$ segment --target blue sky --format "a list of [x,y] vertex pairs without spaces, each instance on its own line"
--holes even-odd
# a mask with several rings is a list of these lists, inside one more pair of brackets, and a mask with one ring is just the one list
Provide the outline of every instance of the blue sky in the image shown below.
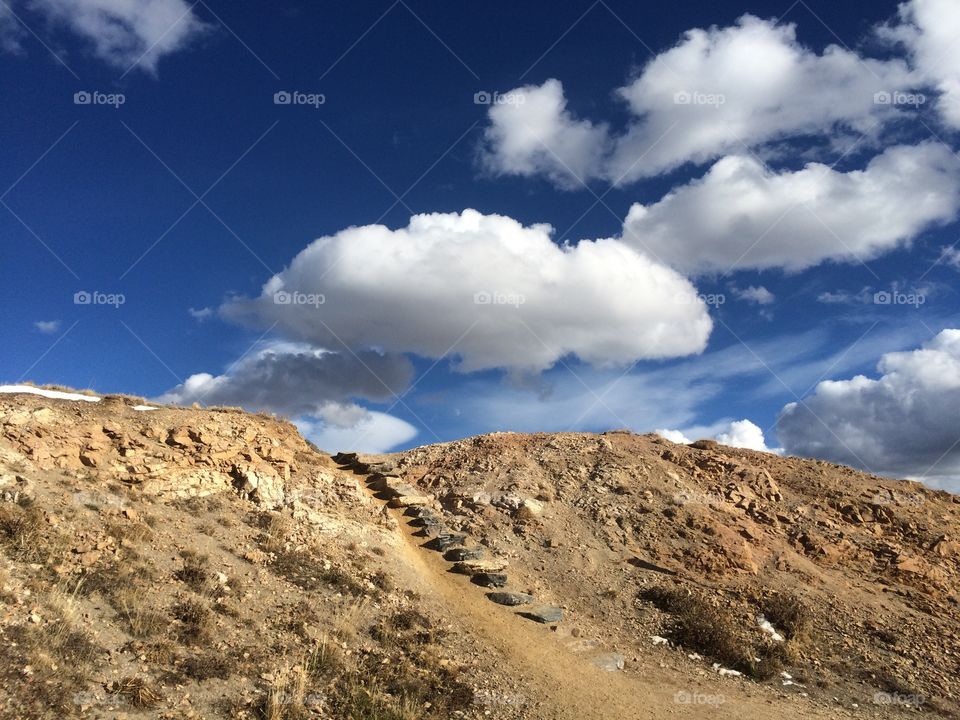
[[[713,1],[668,8],[625,2],[458,4],[421,3],[261,4],[150,0],[133,7],[113,0],[5,0],[0,7],[0,230],[2,298],[0,380],[49,382],[177,400],[238,404],[288,414],[328,449],[404,447],[496,430],[675,430],[760,447],[755,424],[767,445],[948,485],[956,479],[957,344],[947,331],[958,326],[957,142],[960,47],[944,38],[960,21],[947,0],[866,3]],[[909,426],[917,435],[915,451],[896,453],[888,446]],[[306,305],[275,303],[277,291],[303,294]],[[284,91],[309,104],[276,104]],[[75,303],[75,294],[97,291],[91,304]],[[318,237],[326,240],[294,261]]]

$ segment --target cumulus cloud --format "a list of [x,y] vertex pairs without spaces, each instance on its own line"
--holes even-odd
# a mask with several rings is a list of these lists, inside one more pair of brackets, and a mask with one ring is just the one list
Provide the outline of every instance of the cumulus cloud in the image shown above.
[[928,226],[953,220],[960,206],[960,162],[948,148],[933,141],[914,146],[894,146],[871,160],[865,169],[842,173],[820,163],[811,163],[798,171],[771,172],[752,156],[732,155],[717,162],[704,177],[677,188],[655,203],[647,206],[637,203],[631,207],[624,225],[624,240],[683,272],[692,274],[747,269],[783,268],[795,272],[828,260],[843,262],[867,261],[906,243]]
[[455,357],[462,372],[502,367],[518,374],[542,372],[569,354],[594,365],[626,364],[637,360],[687,355],[702,352],[712,326],[707,310],[687,279],[616,240],[582,241],[575,246],[554,244],[549,225],[524,226],[512,218],[466,210],[461,213],[413,215],[407,227],[393,230],[380,225],[353,227],[314,241],[295,257],[288,268],[268,280],[259,298],[230,300],[220,310],[229,319],[269,327],[290,338],[326,348],[378,348],[388,353],[410,353],[429,358]]
[[95,56],[114,66],[125,70],[135,64],[148,72],[155,73],[159,61],[162,57],[182,49],[209,27],[195,14],[192,5],[183,0],[28,0],[28,8],[46,17],[54,25],[62,26],[89,42]]
[[50,321],[36,321],[34,324],[35,329],[39,332],[45,334],[52,334],[57,332],[61,326],[61,322],[58,320],[52,320]]
[[214,316],[215,312],[213,308],[207,307],[196,309],[192,307],[188,309],[188,313],[192,318],[201,323],[209,319]]
[[542,85],[518,88],[505,95],[515,100],[490,107],[483,157],[486,166],[500,173],[527,176],[541,173],[562,187],[575,187],[580,181],[595,178],[618,184],[664,173],[689,162],[702,164],[733,152],[788,138],[828,135],[834,142],[846,135],[870,134],[885,120],[902,115],[904,108],[875,102],[875,93],[910,91],[919,79],[902,59],[874,60],[837,46],[829,46],[820,55],[799,44],[794,26],[745,15],[732,27],[688,30],[676,46],[655,56],[632,82],[616,91],[634,117],[624,132],[616,136],[604,125],[575,117],[567,108],[561,83],[553,78]]
[[562,84],[554,78],[539,86],[528,86],[516,89],[507,96],[511,101],[492,105],[489,111],[490,124],[484,132],[488,150],[481,155],[486,168],[498,174],[526,176],[545,175],[557,185],[568,188],[575,187],[587,179],[602,174],[601,162],[606,151],[608,130],[605,125],[595,125],[589,121],[575,119],[567,109]]
[[654,432],[666,439],[679,444],[689,444],[693,441],[688,436],[712,438],[721,444],[737,448],[742,448],[765,452],[782,453],[781,449],[767,447],[764,434],[761,428],[748,419],[736,420],[738,421],[723,422],[709,428],[693,428],[682,431],[669,429],[658,429]]
[[903,43],[909,51],[912,62],[923,79],[938,89],[937,108],[943,121],[954,128],[960,128],[960,45],[956,42],[960,34],[960,14],[955,0],[912,0],[899,5],[900,24],[883,28],[881,34]]
[[300,344],[270,342],[242,358],[221,375],[202,373],[194,374],[159,398],[161,402],[186,405],[196,402],[207,405],[241,406],[251,410],[264,410],[292,417],[303,415],[319,416],[335,425],[354,425],[365,416],[349,405],[354,398],[379,402],[389,400],[407,388],[412,379],[413,369],[409,360],[402,356],[381,354],[373,351],[363,351],[356,354],[331,352]]
[[417,429],[402,419],[380,412],[368,412],[360,422],[347,426],[339,426],[317,422],[308,418],[300,418],[294,421],[301,434],[320,448],[333,452],[345,450],[376,454],[389,451],[412,440],[417,435]]
[[932,484],[941,483],[955,491],[960,488],[960,329],[946,329],[915,351],[885,353],[878,365],[879,379],[858,375],[848,380],[821,382],[812,394],[801,402],[786,404],[778,420],[778,436],[789,454],[817,457],[860,467],[877,473],[923,479]]

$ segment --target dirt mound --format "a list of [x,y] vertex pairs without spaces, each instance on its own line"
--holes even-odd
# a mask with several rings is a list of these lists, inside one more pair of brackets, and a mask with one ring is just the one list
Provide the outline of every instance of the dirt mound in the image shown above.
[[0,394],[0,717],[258,718],[519,719],[689,716],[734,718],[905,717],[922,711],[947,717],[958,714],[958,499],[914,485],[872,477],[842,467],[705,444],[687,447],[632,433],[537,435],[495,434],[378,457],[327,456],[309,445],[287,422],[230,409],[152,408],[121,396],[83,400]]

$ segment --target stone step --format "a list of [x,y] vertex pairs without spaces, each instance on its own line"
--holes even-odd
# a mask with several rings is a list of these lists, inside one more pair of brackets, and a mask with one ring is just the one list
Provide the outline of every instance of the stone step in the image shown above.
[[414,506],[424,506],[432,504],[434,499],[432,496],[415,494],[408,495],[404,494],[399,494],[389,500],[388,504],[392,507],[397,508],[404,508]]
[[425,545],[428,549],[440,551],[444,551],[454,546],[462,545],[466,540],[467,536],[462,534],[446,533],[442,533],[433,538]]
[[473,574],[471,581],[475,584],[485,587],[505,587],[508,579],[506,574],[493,572],[478,572]]
[[358,467],[364,472],[373,473],[378,473],[386,475],[396,474],[396,465],[390,461],[379,461],[381,462],[358,463]]
[[530,594],[514,592],[491,592],[486,596],[492,601],[500,605],[513,606],[527,605],[534,601],[534,597]]
[[547,624],[559,623],[563,618],[563,609],[552,606],[543,605],[526,609],[520,613],[522,616],[540,623]]
[[478,547],[472,548],[456,547],[448,550],[444,555],[444,559],[453,562],[457,562],[469,560],[476,560],[482,558],[484,550]]
[[332,456],[333,461],[340,465],[353,465],[358,462],[359,458],[358,454],[354,452],[347,453],[342,451]]
[[457,573],[471,575],[478,573],[496,573],[504,569],[509,565],[508,561],[498,558],[489,558],[485,559],[469,560],[458,562],[453,566],[452,571]]
[[394,484],[400,481],[400,476],[396,475],[390,475],[379,473],[373,473],[368,478],[368,485],[377,491],[382,491],[386,490],[390,484]]

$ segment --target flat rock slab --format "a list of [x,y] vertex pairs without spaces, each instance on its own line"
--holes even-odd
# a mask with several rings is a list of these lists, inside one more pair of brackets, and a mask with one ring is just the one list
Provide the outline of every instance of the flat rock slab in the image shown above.
[[421,506],[430,505],[433,501],[432,496],[420,495],[397,495],[389,500],[389,506],[396,508],[400,508],[414,506]]
[[408,509],[405,514],[416,519],[430,519],[439,520],[440,518],[439,514],[431,508],[419,506],[415,506]]
[[431,520],[421,520],[420,522],[422,526],[418,532],[422,536],[429,538],[435,538],[441,535],[445,535],[450,533],[450,530],[442,522]]
[[534,601],[534,597],[530,594],[513,592],[491,592],[486,596],[492,601],[500,605],[515,606],[530,604]]
[[428,542],[425,547],[432,550],[443,551],[455,545],[462,545],[466,540],[466,535],[445,533],[439,534]]
[[469,560],[458,562],[453,566],[452,571],[457,573],[471,575],[478,573],[496,573],[504,569],[509,565],[508,561],[497,558],[489,558],[487,559]]
[[366,472],[373,473],[390,474],[394,473],[396,468],[393,462],[387,461],[383,461],[381,462],[363,463]]
[[338,452],[337,454],[332,456],[332,458],[337,464],[344,465],[352,465],[358,462],[359,458],[358,454],[356,453]]
[[563,618],[563,609],[551,606],[538,606],[527,609],[520,613],[522,616],[540,623],[546,624],[559,623]]
[[607,653],[595,657],[591,659],[592,664],[602,670],[609,672],[615,672],[623,670],[625,665],[625,659],[623,655],[616,653]]
[[449,561],[453,562],[457,562],[469,560],[476,560],[482,558],[484,551],[482,548],[469,548],[458,547],[449,549],[445,554],[444,558]]
[[481,572],[473,574],[471,582],[484,587],[493,587],[497,588],[506,586],[508,578],[506,574],[493,572]]

